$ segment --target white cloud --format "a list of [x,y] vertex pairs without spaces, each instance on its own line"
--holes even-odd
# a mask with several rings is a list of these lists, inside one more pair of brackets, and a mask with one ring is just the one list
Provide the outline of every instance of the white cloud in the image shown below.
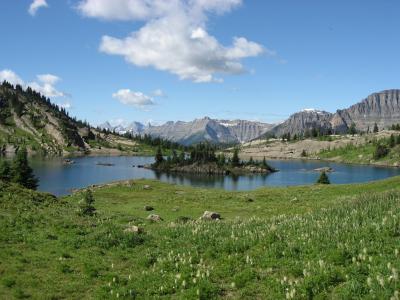
[[158,97],[167,97],[167,96],[161,89],[157,89],[153,91],[152,94],[153,96]]
[[132,91],[129,89],[121,89],[112,95],[113,98],[116,99],[123,104],[128,105],[137,106],[135,107],[143,108],[146,106],[150,106],[155,104],[154,100],[150,97],[140,92],[136,92]]
[[23,86],[24,84],[24,82],[14,71],[7,69],[0,71],[0,83],[4,82],[5,81],[9,82],[11,84],[16,85],[18,84]]
[[63,103],[58,103],[57,105],[62,108],[66,109],[70,109],[72,108],[72,104],[68,101],[67,101]]
[[144,25],[137,31],[124,38],[118,38],[106,35],[102,37],[101,43],[99,48],[101,52],[111,55],[119,55],[124,57],[126,61],[140,67],[152,67],[158,70],[169,72],[176,75],[181,79],[187,79],[198,82],[222,81],[218,74],[239,74],[246,71],[241,60],[245,58],[258,56],[265,51],[269,51],[259,44],[249,41],[243,37],[234,37],[232,46],[224,46],[213,36],[208,33],[206,27],[208,13],[214,13],[221,14],[227,12],[241,4],[243,0],[172,0],[168,1],[160,0],[117,0],[113,1],[103,0],[84,0],[79,3],[78,8],[85,16],[109,20],[120,20],[145,21]]
[[50,98],[64,97],[67,95],[66,94],[58,90],[55,86],[55,85],[60,79],[59,77],[51,74],[40,74],[42,75],[37,75],[37,78],[39,82],[35,81],[28,84],[28,86],[47,97]]
[[58,76],[50,74],[45,74],[37,75],[37,81],[33,81],[29,83],[25,83],[14,71],[7,69],[0,71],[0,83],[4,81],[8,81],[10,83],[14,85],[19,84],[25,88],[29,86],[34,90],[49,98],[66,97],[67,94],[58,90],[55,86],[61,79]]
[[30,15],[35,16],[37,12],[40,8],[48,7],[46,0],[34,0],[30,5],[28,11]]

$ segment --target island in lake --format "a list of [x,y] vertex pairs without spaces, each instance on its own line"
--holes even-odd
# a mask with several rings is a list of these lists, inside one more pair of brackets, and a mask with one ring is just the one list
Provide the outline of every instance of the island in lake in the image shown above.
[[145,167],[147,168],[158,171],[181,173],[208,174],[211,175],[227,175],[232,174],[236,175],[245,174],[267,174],[279,171],[271,167],[266,161],[264,157],[262,161],[256,161],[251,158],[248,161],[244,162],[239,159],[238,149],[235,149],[232,156],[227,158],[224,153],[216,154],[216,149],[213,145],[202,143],[193,147],[188,155],[184,151],[179,154],[175,151],[173,151],[171,156],[164,158],[161,147],[158,150],[156,154],[154,163]]

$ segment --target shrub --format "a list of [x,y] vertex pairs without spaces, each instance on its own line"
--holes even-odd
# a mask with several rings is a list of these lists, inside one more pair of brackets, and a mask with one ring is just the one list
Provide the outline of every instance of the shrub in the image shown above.
[[375,149],[374,153],[373,154],[373,158],[376,160],[380,159],[388,155],[389,151],[389,150],[386,145],[378,144]]
[[330,181],[325,171],[323,171],[320,176],[317,182],[319,184],[330,184]]
[[96,210],[94,206],[94,204],[95,200],[91,190],[89,188],[85,193],[83,198],[80,203],[80,213],[83,215],[90,215],[90,216],[94,215]]

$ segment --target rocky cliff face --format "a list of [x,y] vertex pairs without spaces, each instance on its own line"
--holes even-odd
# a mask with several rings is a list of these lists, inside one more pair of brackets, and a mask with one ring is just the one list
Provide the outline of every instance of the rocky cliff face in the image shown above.
[[284,122],[274,127],[269,133],[277,136],[281,136],[288,133],[292,136],[302,134],[308,130],[310,131],[315,128],[319,131],[323,132],[327,132],[331,129],[331,125],[330,121],[332,117],[332,114],[328,112],[311,109],[307,109],[300,112],[296,113],[291,116]]
[[372,94],[360,102],[344,110],[338,110],[332,122],[332,126],[334,130],[339,132],[343,131],[343,128],[349,127],[353,121],[358,130],[367,131],[369,127],[371,131],[375,123],[377,123],[379,128],[386,128],[394,124],[400,123],[400,90],[386,90],[381,92]]
[[337,133],[337,134],[346,133],[353,122],[356,126],[357,130],[364,131],[371,130],[376,122],[380,129],[386,128],[394,124],[400,123],[400,90],[387,90],[381,92],[372,94],[360,102],[346,109],[338,110],[334,115],[328,112],[313,110],[304,110],[289,117],[289,119],[273,128],[269,133],[281,136],[289,132],[292,136],[295,134],[304,134],[306,130],[310,130],[314,128],[319,131]]

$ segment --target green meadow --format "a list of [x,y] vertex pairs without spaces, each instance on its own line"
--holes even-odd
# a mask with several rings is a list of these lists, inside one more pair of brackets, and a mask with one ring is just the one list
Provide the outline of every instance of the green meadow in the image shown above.
[[[93,217],[79,214],[79,207],[84,191],[58,199],[50,195],[27,190],[18,186],[0,183],[0,299],[68,299],[314,299],[398,299],[400,286],[398,275],[400,268],[400,176],[389,179],[365,184],[347,185],[319,185],[283,188],[265,188],[249,192],[229,192],[221,190],[192,188],[166,184],[155,181],[129,181],[93,188],[96,212]],[[221,213],[221,221],[199,220],[205,210]],[[157,222],[147,220],[148,214],[157,214],[164,220]],[[143,231],[139,233],[124,231],[136,225]],[[146,212],[144,206],[151,206],[155,210]]]

